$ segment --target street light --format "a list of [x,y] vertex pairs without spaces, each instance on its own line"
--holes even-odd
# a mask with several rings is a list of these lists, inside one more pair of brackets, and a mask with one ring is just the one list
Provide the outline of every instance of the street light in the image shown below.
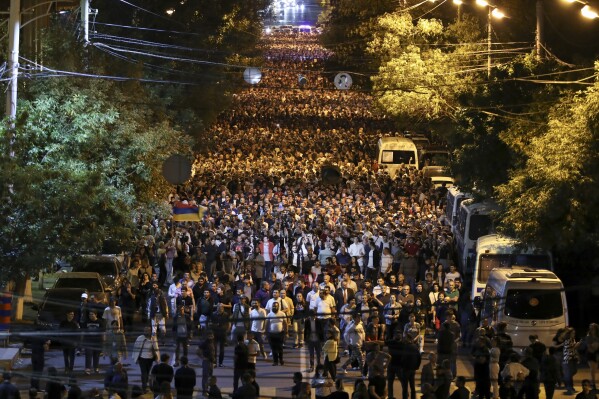
[[461,0],[452,0],[454,5],[455,4],[458,8],[457,15],[457,21],[460,22],[461,18],[461,7],[463,3],[463,1]]
[[505,14],[495,6],[491,5],[488,1],[484,0],[476,0],[476,4],[481,7],[487,7],[488,11],[487,32],[487,47],[488,51],[487,64],[487,74],[489,78],[491,74],[491,62],[492,40],[492,18],[501,19],[505,17]]
[[590,19],[594,19],[599,18],[599,14],[588,5],[586,5],[581,9],[581,13],[583,17]]

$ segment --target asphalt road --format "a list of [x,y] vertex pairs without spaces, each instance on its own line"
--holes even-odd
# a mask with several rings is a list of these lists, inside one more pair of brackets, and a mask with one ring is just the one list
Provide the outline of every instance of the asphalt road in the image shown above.
[[[272,360],[259,359],[257,366],[257,381],[261,388],[261,397],[278,398],[287,398],[291,397],[292,376],[294,372],[301,371],[305,379],[309,380],[313,374],[308,372],[309,364],[309,356],[306,349],[292,349],[290,345],[290,340],[285,351],[285,366],[272,366]],[[87,391],[94,387],[103,387],[103,374],[107,367],[109,362],[107,358],[101,358],[100,373],[87,376],[84,372],[84,357],[83,353],[76,358],[74,376],[83,391]],[[214,373],[218,380],[218,385],[224,393],[231,393],[233,382],[233,346],[226,346],[224,368],[215,368]],[[21,390],[28,390],[31,367],[29,350],[25,348],[21,353],[19,361],[15,364],[13,380]],[[472,391],[474,388],[472,366],[466,350],[461,350],[458,360],[458,375],[464,376],[469,380],[467,385]],[[46,366],[55,366],[61,373],[64,369],[62,351],[58,348],[53,348],[47,352]],[[201,362],[196,354],[197,341],[195,338],[189,348],[190,365],[194,367],[198,376],[197,385],[201,383]],[[140,385],[140,372],[138,367],[130,357],[125,363],[129,378],[130,385]],[[355,379],[360,377],[360,373],[356,371],[350,371],[345,375],[338,373],[338,377],[344,378],[346,383],[346,390],[351,391]],[[580,391],[580,381],[589,376],[589,368],[582,368],[575,377],[576,387]],[[161,346],[162,353],[169,353],[174,358],[174,343],[167,340],[166,345]],[[433,351],[435,346],[433,340],[427,340],[424,351]],[[132,347],[136,334],[128,336],[128,347]],[[561,398],[565,391],[558,389],[554,397]],[[394,388],[396,392],[401,392],[401,385],[397,381]],[[417,373],[417,387],[419,390],[419,373]],[[65,384],[69,377],[63,376]],[[540,397],[545,397],[543,388]]]

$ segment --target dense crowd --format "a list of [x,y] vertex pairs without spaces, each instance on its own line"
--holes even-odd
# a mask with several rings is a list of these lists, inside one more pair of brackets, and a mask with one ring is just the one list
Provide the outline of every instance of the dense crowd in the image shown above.
[[[395,135],[392,122],[375,109],[372,98],[363,92],[335,90],[331,78],[320,73],[329,53],[318,45],[316,34],[275,34],[265,37],[265,73],[261,83],[236,95],[231,109],[221,115],[210,131],[212,149],[195,161],[193,178],[171,195],[170,201],[195,203],[207,208],[201,222],[180,223],[156,217],[138,219],[144,233],[132,255],[119,293],[106,309],[85,297],[80,311],[70,313],[62,329],[92,328],[107,329],[103,343],[90,350],[85,372],[98,371],[99,352],[108,353],[114,363],[106,373],[105,387],[125,398],[123,363],[129,355],[137,361],[142,372],[142,392],[149,388],[166,399],[174,379],[178,397],[190,397],[191,369],[188,365],[188,348],[192,338],[200,340],[196,351],[202,360],[200,389],[206,397],[217,397],[218,390],[212,369],[223,365],[226,341],[234,343],[234,397],[251,398],[260,393],[254,370],[260,357],[283,367],[288,350],[307,350],[310,370],[316,374],[310,383],[303,382],[301,372],[294,375],[293,397],[305,398],[312,386],[318,398],[342,397],[343,383],[335,380],[339,373],[356,373],[354,398],[392,398],[395,377],[401,381],[403,399],[416,399],[415,374],[422,366],[421,390],[424,398],[448,399],[452,380],[457,387],[451,398],[469,398],[464,379],[455,377],[458,348],[468,348],[473,359],[477,395],[488,398],[538,398],[538,385],[543,382],[549,399],[551,386],[563,381],[572,392],[573,362],[568,358],[577,346],[569,330],[558,333],[551,353],[533,336],[521,359],[501,325],[478,327],[468,287],[454,265],[452,236],[444,211],[445,189],[437,189],[417,170],[406,167],[393,177],[374,163],[375,142],[384,135]],[[123,331],[130,331],[138,317],[147,327],[128,355]],[[598,332],[591,328],[584,353],[596,369]],[[175,341],[174,370],[160,350],[167,339]],[[339,181],[323,181],[322,168],[332,168],[340,173]],[[72,370],[72,356],[78,345],[64,347],[66,371]],[[423,353],[424,337],[437,340],[435,353]],[[308,84],[297,87],[297,74],[307,76]]]

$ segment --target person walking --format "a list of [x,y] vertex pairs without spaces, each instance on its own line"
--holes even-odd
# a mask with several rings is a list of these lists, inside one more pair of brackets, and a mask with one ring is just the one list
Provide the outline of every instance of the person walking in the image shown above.
[[266,327],[266,331],[268,335],[273,357],[273,366],[284,365],[283,354],[283,345],[285,337],[287,337],[288,333],[287,317],[283,312],[279,310],[279,305],[276,301],[272,306],[272,311],[267,316]]
[[315,315],[315,311],[311,309],[307,311],[308,317],[304,324],[304,335],[309,353],[309,359],[310,365],[309,372],[314,372],[315,368],[315,364],[317,365],[321,364],[322,344],[324,340],[322,331],[318,329],[318,326]]
[[249,351],[248,347],[244,341],[244,336],[242,332],[241,334],[237,335],[237,343],[234,349],[234,362],[233,385],[233,390],[236,391],[239,386],[239,381],[244,374],[248,371]]
[[120,362],[121,362],[128,357],[127,346],[126,338],[123,330],[119,329],[118,323],[115,319],[110,327],[106,330],[104,340],[103,355],[108,357],[109,359],[116,358]]
[[145,392],[149,390],[148,383],[150,372],[153,364],[159,357],[159,350],[156,338],[152,335],[152,331],[151,327],[144,327],[144,333],[137,338],[134,344],[132,355],[133,359],[139,366],[141,376],[142,388]]
[[85,374],[90,376],[92,368],[97,375],[99,372],[99,361],[103,346],[105,326],[105,320],[98,318],[96,313],[90,310],[85,329],[85,337],[83,345],[85,349]]
[[189,361],[187,356],[182,356],[179,360],[181,367],[178,368],[175,373],[174,378],[177,399],[192,399],[194,390],[196,383],[196,374],[195,370],[191,367],[189,367]]
[[334,336],[334,332],[330,329],[328,333],[328,338],[323,347],[324,357],[324,362],[325,372],[335,381],[337,373],[336,369],[339,361],[338,345],[337,341]]
[[11,382],[12,374],[10,371],[3,371],[3,380],[0,384],[0,398],[5,399],[20,399],[20,392],[18,388]]
[[206,334],[206,337],[199,345],[197,353],[202,361],[202,392],[204,396],[208,396],[210,379],[213,373],[214,365],[216,362],[216,349],[214,337],[214,333],[209,329]]
[[353,316],[353,319],[347,327],[345,333],[345,341],[348,345],[350,353],[350,357],[342,366],[342,372],[343,374],[347,373],[347,367],[355,361],[358,363],[358,369],[362,370],[364,366],[364,356],[362,350],[362,346],[365,339],[365,332],[360,313],[356,312]]
[[69,374],[73,372],[75,359],[75,352],[81,338],[80,331],[80,324],[74,320],[75,316],[75,312],[72,310],[68,310],[65,315],[65,319],[60,323],[59,328],[63,337],[61,340],[64,362],[65,374]]
[[156,281],[152,283],[152,291],[148,301],[147,310],[147,314],[152,326],[152,335],[156,337],[164,346],[166,337],[166,321],[169,317],[169,306],[161,288],[159,287],[159,283]]
[[261,307],[259,299],[254,299],[251,301],[250,322],[250,330],[253,334],[255,341],[259,344],[260,350],[260,354],[266,359],[267,357],[264,348],[264,338],[266,322],[266,318],[267,314],[265,310]]
[[571,395],[575,393],[574,386],[574,376],[577,372],[578,357],[577,348],[578,344],[575,338],[575,329],[568,326],[562,334],[563,346],[563,352],[562,365],[564,376],[564,381],[566,388],[566,395]]
[[183,356],[188,357],[188,350],[190,335],[191,319],[189,314],[185,310],[185,306],[180,306],[177,310],[176,316],[174,318],[172,329],[174,333],[175,337],[176,346],[175,353],[175,367],[179,367],[179,358],[181,347],[183,350]]
[[421,354],[418,346],[414,341],[414,333],[410,331],[404,339],[400,367],[401,372],[402,398],[404,399],[408,399],[408,385],[411,393],[410,399],[416,399],[415,378],[416,371],[420,368],[421,360]]
[[42,335],[41,327],[36,328],[37,333],[30,339],[31,355],[32,373],[30,383],[31,387],[40,390],[40,381],[45,365],[45,353],[50,347],[51,341]]
[[173,367],[169,364],[170,356],[164,352],[160,357],[160,363],[154,365],[151,371],[151,375],[152,383],[151,385],[155,395],[157,395],[161,390],[162,386],[166,383],[170,387],[172,382],[174,378],[174,371]]

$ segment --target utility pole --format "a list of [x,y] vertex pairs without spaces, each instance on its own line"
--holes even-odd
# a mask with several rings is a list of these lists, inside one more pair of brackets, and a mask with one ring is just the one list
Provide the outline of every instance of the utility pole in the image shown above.
[[488,53],[487,60],[487,75],[489,79],[491,76],[491,67],[492,63],[491,63],[492,41],[492,9],[489,5],[488,7],[488,11],[487,36],[487,49]]
[[544,24],[544,19],[543,0],[536,0],[536,33],[535,37],[536,57],[538,61],[544,58],[544,50],[542,46],[543,42]]
[[81,0],[81,23],[83,34],[83,39],[85,44],[89,43],[89,15],[90,11],[89,6],[89,0]]
[[16,115],[17,109],[18,77],[19,57],[19,48],[20,34],[21,18],[20,14],[21,10],[21,0],[11,0],[9,15],[9,45],[8,68],[10,80],[9,85],[9,90],[7,91],[6,106],[6,115],[10,121],[10,125],[11,131],[15,126]]

